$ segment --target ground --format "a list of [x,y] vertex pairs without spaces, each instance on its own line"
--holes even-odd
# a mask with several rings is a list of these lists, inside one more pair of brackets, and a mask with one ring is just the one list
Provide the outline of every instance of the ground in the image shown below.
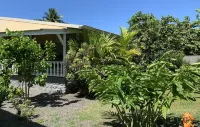
[[[36,106],[35,111],[35,115],[32,119],[32,122],[27,123],[25,122],[20,122],[16,118],[16,112],[9,101],[4,102],[2,107],[0,111],[0,127],[103,127],[116,126],[113,122],[115,117],[110,113],[114,111],[110,105],[103,105],[100,101],[83,98],[79,98],[74,94],[69,94],[65,95],[53,93],[45,93],[40,90],[42,89],[35,88],[31,88],[31,99],[34,105]],[[180,101],[176,101],[168,112],[170,119],[170,125],[166,123],[165,126],[168,127],[179,127],[181,115],[185,112],[189,112],[193,114],[196,120],[200,120],[200,108],[199,110],[200,100],[198,95],[197,97],[197,101],[195,102]]]
[[35,115],[32,119],[32,122],[30,123],[19,122],[14,114],[16,114],[16,110],[14,109],[12,105],[9,101],[5,101],[2,106],[0,112],[0,127],[25,127],[29,126],[34,127],[109,127],[109,123],[113,120],[108,118],[110,116],[106,115],[105,117],[106,111],[112,111],[111,106],[109,105],[102,105],[99,101],[90,99],[82,98],[77,97],[77,94],[66,94],[66,95],[58,93],[45,93],[41,90],[43,89],[38,89],[38,87],[34,87],[36,88],[32,88],[30,92],[32,97],[31,98],[33,105],[35,105]]

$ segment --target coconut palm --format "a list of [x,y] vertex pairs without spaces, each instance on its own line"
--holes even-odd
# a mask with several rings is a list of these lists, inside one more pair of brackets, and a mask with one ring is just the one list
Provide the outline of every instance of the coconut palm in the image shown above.
[[62,21],[62,16],[61,14],[60,16],[55,8],[49,8],[48,12],[45,12],[44,14],[43,21],[55,22],[64,23],[64,21]]

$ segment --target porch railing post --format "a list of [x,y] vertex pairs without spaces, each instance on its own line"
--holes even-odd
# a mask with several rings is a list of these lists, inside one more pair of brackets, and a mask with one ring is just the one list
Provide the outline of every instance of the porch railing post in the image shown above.
[[65,66],[66,62],[66,34],[63,34],[63,77],[66,77],[66,68]]

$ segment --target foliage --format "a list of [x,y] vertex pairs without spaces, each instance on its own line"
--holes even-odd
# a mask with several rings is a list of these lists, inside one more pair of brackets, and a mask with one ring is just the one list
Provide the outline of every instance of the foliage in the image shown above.
[[[67,62],[67,77],[68,83],[74,82],[76,84],[78,84],[77,88],[86,89],[88,87],[84,80],[81,80],[78,75],[78,72],[84,69],[89,68],[90,68],[101,62],[102,63],[106,62],[103,60],[105,56],[110,56],[107,54],[107,50],[111,50],[111,46],[114,42],[114,37],[111,37],[111,35],[106,35],[103,33],[98,33],[90,32],[84,35],[84,37],[86,42],[82,42],[79,48],[79,44],[75,40],[71,40],[68,42],[69,46],[69,49],[66,56]],[[73,83],[73,87],[73,89],[75,85]]]
[[[110,103],[117,109],[118,117],[123,126],[132,127],[150,127],[155,126],[155,123],[161,112],[163,117],[166,117],[166,112],[170,107],[173,101],[178,98],[180,99],[193,100],[192,94],[196,89],[198,87],[199,77],[199,64],[193,65],[184,65],[179,68],[175,67],[173,63],[163,58],[155,61],[151,64],[147,66],[145,70],[140,66],[133,64],[128,65],[130,66],[116,65],[111,65],[103,66],[99,68],[83,71],[81,77],[86,79],[89,83],[89,87],[91,91],[95,92],[99,99],[107,103]],[[176,61],[176,58],[171,58],[171,61]],[[175,68],[175,70],[171,70],[171,68]]]
[[20,118],[25,119],[29,119],[32,115],[33,117],[34,110],[34,106],[31,106],[31,101],[27,99],[28,100],[23,99],[22,97],[24,93],[22,88],[10,86],[9,89],[9,93],[8,98],[12,103],[14,107],[17,111],[17,116],[18,114]]
[[[46,42],[45,45],[45,49],[43,50],[40,45],[40,44],[37,43],[35,39],[32,39],[27,36],[25,36],[21,33],[17,32],[11,32],[7,29],[7,35],[11,37],[7,39],[3,38],[0,39],[0,63],[2,64],[3,68],[2,74],[3,74],[7,82],[7,86],[8,86],[10,81],[10,77],[12,73],[16,73],[17,72],[20,77],[20,80],[22,84],[22,90],[24,87],[25,93],[25,98],[29,97],[29,91],[30,87],[34,84],[44,85],[45,83],[46,76],[45,72],[49,65],[46,61],[52,60],[55,56],[55,54],[54,50],[55,44],[51,42]],[[36,76],[37,73],[42,73],[42,75],[40,75]],[[14,68],[15,72],[13,72],[13,69],[11,69],[12,65]]]
[[[74,77],[79,80],[85,81],[89,86],[90,91],[96,93],[97,97],[104,102],[113,104],[112,105],[116,108],[118,117],[123,126],[132,127],[151,127],[155,126],[157,119],[162,116],[162,117],[166,118],[166,111],[170,108],[173,101],[177,99],[183,99],[191,101],[195,100],[192,94],[198,89],[200,64],[190,65],[184,62],[183,59],[184,54],[199,54],[199,48],[200,48],[198,36],[199,32],[197,29],[199,23],[195,22],[191,23],[189,17],[185,17],[185,21],[180,21],[172,16],[162,17],[160,21],[153,14],[145,14],[139,12],[133,16],[129,22],[129,29],[121,28],[121,35],[117,38],[103,34],[90,34],[89,39],[85,42],[80,49],[76,47],[72,48],[70,56],[74,56],[69,67],[73,70],[70,76]],[[81,52],[79,59],[76,59],[77,53]],[[87,61],[83,62],[85,57]],[[72,75],[76,73],[76,77]]]
[[16,98],[21,98],[21,95],[22,97],[24,93],[22,88],[18,87],[10,86],[8,90],[9,92],[8,99],[12,100]]
[[11,72],[8,68],[8,64],[7,62],[9,61],[4,60],[7,61],[3,63],[5,64],[2,64],[2,67],[5,68],[1,70],[0,73],[0,105],[2,104],[4,100],[8,99],[9,94],[11,94],[10,88],[11,89],[9,86],[10,84],[10,80]]
[[106,65],[114,63],[125,63],[123,62],[132,58],[132,57],[136,55],[140,55],[140,50],[135,47],[129,45],[130,40],[131,40],[135,33],[136,32],[133,32],[129,33],[126,28],[121,28],[121,37],[119,38],[109,34],[103,33],[88,32],[84,37],[85,37],[85,42],[81,43],[80,49],[78,46],[79,44],[75,41],[71,40],[68,42],[69,46],[69,50],[66,57],[67,59],[67,71],[68,69],[67,77],[68,81],[76,81],[80,88],[80,85],[84,84],[83,87],[88,87],[86,81],[79,78],[79,72],[82,70],[95,67],[101,65]]
[[54,8],[49,8],[47,13],[46,11],[44,14],[43,21],[56,22],[60,23],[64,23],[64,21],[62,19],[63,16],[58,14],[57,10]]
[[131,56],[132,59],[132,56],[136,55],[140,56],[138,55],[141,55],[141,53],[139,49],[133,44],[130,44],[131,39],[138,33],[135,31],[127,32],[129,31],[125,28],[120,27],[121,34],[120,35],[119,48],[120,46],[119,51],[120,54],[119,55],[125,58],[127,58],[128,61]]
[[30,100],[26,100],[21,104],[19,104],[19,108],[21,112],[20,117],[25,118],[31,118],[29,117],[33,116],[34,110],[34,106],[30,106],[31,102]]
[[[8,68],[6,69],[1,70],[0,77],[0,106],[4,100],[12,98],[16,95],[18,95],[19,96],[21,92],[21,96],[23,91],[23,90],[19,88],[15,88],[12,86],[10,86],[10,77],[12,73],[11,72]],[[4,63],[4,65],[2,64],[3,67],[6,67]]]
[[20,98],[16,98],[12,100],[13,104],[17,111],[17,115],[18,114],[20,118],[25,119],[30,119],[31,115],[32,117],[34,113],[34,106],[31,106],[31,101],[27,99],[28,100],[23,100]]
[[85,43],[83,43],[79,49],[75,49],[74,45],[76,45],[78,44],[74,41],[71,40],[68,42],[70,50],[68,52],[66,56],[67,66],[66,66],[68,71],[66,72],[68,72],[66,77],[68,82],[68,86],[73,86],[70,88],[70,92],[77,91],[78,89],[80,90],[87,89],[87,85],[85,85],[84,81],[79,79],[78,77],[78,73],[77,72],[81,70],[90,66],[90,62],[88,58],[88,45]]
[[129,31],[137,31],[137,32],[132,41],[132,43],[136,45],[142,49],[142,53],[143,53],[139,59],[138,63],[142,64],[145,63],[149,63],[157,58],[161,56],[166,52],[170,50],[178,50],[182,51],[187,55],[200,54],[200,48],[199,29],[198,31],[199,25],[199,20],[197,15],[197,21],[191,22],[189,17],[187,15],[183,21],[181,21],[178,19],[171,16],[162,17],[160,20],[156,18],[153,14],[144,14],[141,12],[139,12],[132,16],[132,18],[128,21],[129,25]]
[[1,105],[2,104],[5,99],[6,101],[6,99],[8,95],[7,87],[3,86],[2,85],[1,83],[0,86],[0,107]]

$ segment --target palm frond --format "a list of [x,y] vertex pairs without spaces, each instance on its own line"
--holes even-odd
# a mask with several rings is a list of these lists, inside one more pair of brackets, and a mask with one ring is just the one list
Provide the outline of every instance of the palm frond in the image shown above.
[[129,56],[138,55],[138,56],[142,54],[141,53],[140,49],[132,49],[127,51],[126,50],[126,54]]
[[130,41],[132,40],[133,36],[134,36],[138,33],[136,31],[128,32],[128,29],[121,27],[120,28],[121,34],[119,35],[121,35],[120,39],[120,43],[123,48],[127,48]]
[[51,22],[55,22],[64,23],[64,21],[62,21],[63,16],[58,14],[57,10],[53,8],[49,8],[48,12],[45,12],[43,18],[43,20]]

